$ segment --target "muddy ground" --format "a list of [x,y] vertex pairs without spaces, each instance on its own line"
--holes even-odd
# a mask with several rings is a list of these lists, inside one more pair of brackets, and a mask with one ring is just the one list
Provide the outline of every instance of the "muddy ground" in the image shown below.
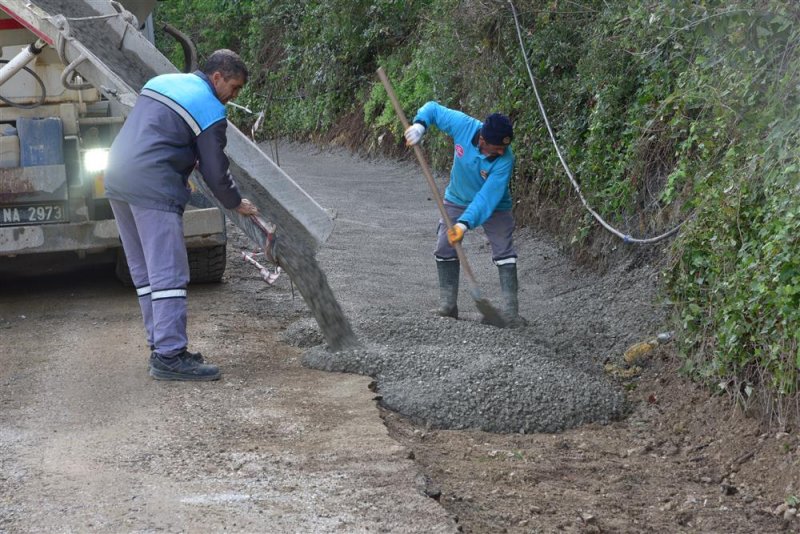
[[[587,424],[556,433],[525,434],[443,429],[380,406],[382,378],[328,373],[303,367],[304,351],[321,341],[305,307],[285,276],[268,288],[238,255],[246,239],[231,227],[228,269],[224,284],[194,287],[190,293],[190,336],[193,347],[224,368],[222,382],[197,385],[152,382],[146,375],[146,352],[134,296],[114,282],[108,269],[84,271],[75,275],[2,284],[0,316],[0,531],[255,532],[476,532],[772,532],[800,530],[786,501],[800,494],[800,443],[797,434],[763,430],[729,404],[680,378],[670,344],[651,352],[638,370],[624,367],[621,353],[631,344],[659,333],[667,310],[656,294],[658,267],[624,255],[603,275],[572,264],[550,241],[527,230],[519,232],[521,313],[532,322],[522,333],[561,358],[581,361],[628,396],[626,415],[607,424]],[[446,331],[450,321],[429,316],[436,303],[436,278],[431,253],[437,209],[414,165],[359,159],[348,154],[300,145],[281,145],[279,151],[282,167],[336,216],[336,230],[318,255],[332,288],[365,344],[378,320],[388,332],[411,317]],[[479,233],[472,233],[466,248],[486,295],[498,303],[496,273]],[[459,333],[487,336],[465,290],[461,291]],[[418,379],[433,391],[438,385],[423,375]]]

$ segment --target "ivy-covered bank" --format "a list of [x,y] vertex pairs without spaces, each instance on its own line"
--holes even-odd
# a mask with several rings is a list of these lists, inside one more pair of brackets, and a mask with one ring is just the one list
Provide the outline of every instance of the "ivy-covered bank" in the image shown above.
[[[800,325],[799,77],[800,4],[793,0],[537,0],[516,0],[524,45],[558,142],[590,205],[625,234],[649,237],[682,223],[680,234],[672,242],[665,287],[674,307],[687,372],[744,402],[758,398],[773,416],[797,415]],[[219,47],[235,48],[253,68],[253,76],[239,103],[268,113],[263,135],[332,139],[363,151],[400,152],[401,128],[374,73],[379,65],[387,70],[409,115],[429,98],[480,117],[501,109],[515,120],[518,162],[513,184],[518,220],[557,232],[579,249],[601,238],[603,232],[582,209],[548,137],[524,63],[509,2],[484,0],[307,0],[176,0],[159,4],[157,16],[192,35],[202,56]],[[433,165],[444,171],[451,156],[448,142],[439,134],[425,140]],[[179,64],[182,53],[165,37],[159,43]]]

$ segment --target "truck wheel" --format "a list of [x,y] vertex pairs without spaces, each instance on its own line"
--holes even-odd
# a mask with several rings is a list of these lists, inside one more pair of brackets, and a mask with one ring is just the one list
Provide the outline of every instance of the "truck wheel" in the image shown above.
[[[220,282],[225,271],[226,265],[226,244],[204,248],[188,249],[188,256],[190,271],[190,283],[211,283]],[[123,250],[119,249],[117,254],[115,270],[116,276],[125,287],[133,287],[133,283]]]
[[226,245],[219,245],[205,248],[189,249],[188,255],[190,270],[190,283],[213,283],[220,282],[226,269]]

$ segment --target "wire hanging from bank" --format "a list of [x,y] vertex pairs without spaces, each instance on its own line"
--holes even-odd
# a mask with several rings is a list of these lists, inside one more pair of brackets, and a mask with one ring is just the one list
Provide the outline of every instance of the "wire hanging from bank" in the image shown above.
[[628,234],[624,234],[610,225],[596,212],[591,208],[582,193],[581,189],[563,156],[551,126],[534,78],[527,53],[525,48],[520,25],[516,8],[512,0],[508,0],[513,16],[521,51],[538,105],[541,114],[558,157],[568,177],[586,210],[608,231],[621,239],[626,243],[641,244],[652,244],[663,240],[677,233],[684,222],[682,222],[664,234],[649,238],[635,238]]

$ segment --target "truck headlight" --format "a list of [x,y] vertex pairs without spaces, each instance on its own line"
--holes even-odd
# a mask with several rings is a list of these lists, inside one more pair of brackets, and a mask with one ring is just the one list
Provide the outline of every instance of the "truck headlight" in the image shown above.
[[99,148],[86,150],[84,154],[84,168],[87,173],[98,173],[103,171],[107,168],[109,149]]

